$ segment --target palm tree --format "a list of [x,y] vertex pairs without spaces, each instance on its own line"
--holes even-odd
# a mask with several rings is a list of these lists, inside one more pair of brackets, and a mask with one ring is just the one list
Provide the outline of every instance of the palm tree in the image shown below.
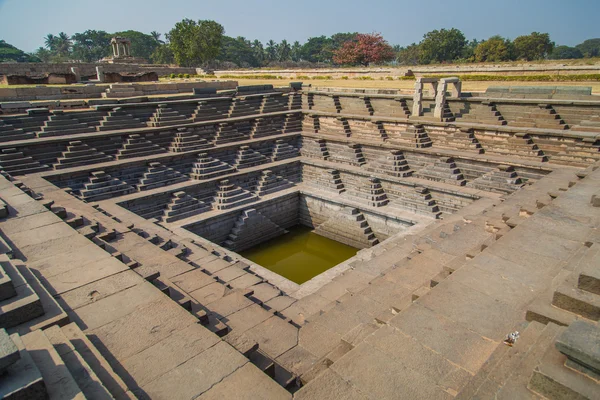
[[265,52],[262,43],[258,40],[254,40],[253,44],[252,42],[253,55],[258,65],[256,66],[262,66],[265,58]]
[[302,46],[299,41],[295,41],[292,46],[291,49],[291,57],[294,62],[297,62],[301,60],[302,56],[301,51],[302,53]]
[[45,46],[48,49],[53,50],[56,44],[56,41],[57,37],[52,34],[47,34],[44,40]]
[[60,32],[58,36],[55,39],[55,49],[58,55],[64,57],[68,57],[70,53],[72,46],[72,42],[70,37],[64,32]]
[[268,61],[273,61],[277,59],[277,45],[272,39],[267,42],[266,47],[266,57]]
[[286,61],[290,59],[291,48],[288,42],[284,39],[277,47],[277,59],[280,61]]
[[149,33],[158,43],[162,44],[166,43],[162,40],[161,39],[161,33],[160,33],[156,31],[153,31]]

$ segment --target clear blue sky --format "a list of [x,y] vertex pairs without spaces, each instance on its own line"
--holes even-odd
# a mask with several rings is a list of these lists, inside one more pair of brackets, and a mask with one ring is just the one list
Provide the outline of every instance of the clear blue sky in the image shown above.
[[162,33],[167,32],[181,19],[212,19],[222,24],[229,36],[244,36],[249,39],[258,39],[264,43],[270,39],[304,42],[308,37],[352,31],[365,32],[381,32],[390,43],[404,45],[419,41],[426,32],[435,29],[455,27],[463,31],[466,37],[481,39],[497,34],[511,38],[534,31],[548,32],[557,44],[575,45],[588,38],[600,37],[600,0],[402,0],[347,0],[343,1],[319,0],[191,0],[0,0],[0,38],[26,51],[32,51],[43,44],[43,37],[48,33],[56,34],[61,31],[71,34],[91,29],[113,32],[131,29],[148,33],[154,30]]

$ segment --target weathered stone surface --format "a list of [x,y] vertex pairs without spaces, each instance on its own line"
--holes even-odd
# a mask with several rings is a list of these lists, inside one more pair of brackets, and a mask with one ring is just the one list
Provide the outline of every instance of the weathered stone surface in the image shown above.
[[201,400],[217,400],[225,398],[245,400],[262,399],[291,399],[292,395],[274,381],[266,376],[263,372],[250,363],[248,363],[211,388],[210,390],[202,394],[198,399]]
[[556,348],[572,360],[589,368],[600,374],[600,349],[597,344],[600,343],[600,330],[595,326],[589,323],[580,320],[572,323],[559,337],[556,342]]

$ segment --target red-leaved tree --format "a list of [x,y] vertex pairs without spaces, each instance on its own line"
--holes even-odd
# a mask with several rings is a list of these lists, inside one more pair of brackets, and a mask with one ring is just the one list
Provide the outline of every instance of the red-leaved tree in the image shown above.
[[357,34],[353,40],[345,42],[338,50],[334,51],[333,61],[338,64],[370,66],[371,62],[377,64],[394,59],[395,55],[393,48],[383,38],[380,33],[373,33],[371,34]]

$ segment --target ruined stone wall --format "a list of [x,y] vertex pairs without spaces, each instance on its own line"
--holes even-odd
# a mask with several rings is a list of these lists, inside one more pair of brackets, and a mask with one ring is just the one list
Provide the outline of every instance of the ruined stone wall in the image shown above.
[[195,68],[183,67],[175,67],[167,65],[141,64],[117,64],[79,63],[0,63],[0,75],[19,75],[34,76],[53,73],[56,74],[71,74],[71,67],[78,67],[81,76],[96,76],[96,66],[101,66],[106,73],[122,73],[129,74],[149,72],[155,72],[160,76],[168,75],[172,73],[179,74],[194,74],[203,73]]
[[[292,194],[283,196],[257,204],[253,204],[243,208],[246,209],[254,209],[278,226],[285,229],[289,228],[299,223],[299,196],[297,192]],[[200,222],[185,226],[186,229],[215,243],[221,244],[226,241],[230,233],[236,222],[242,213],[242,210],[237,210],[229,213],[221,214],[213,218],[208,218]]]
[[[324,198],[306,194],[305,193],[300,196],[299,204],[299,222],[303,225],[314,228],[326,222],[335,225],[337,213],[345,207],[342,203],[331,201]],[[385,213],[374,213],[361,208],[360,211],[379,240],[383,240],[405,229],[411,225],[408,223]],[[343,225],[340,222],[339,229],[343,229]]]

